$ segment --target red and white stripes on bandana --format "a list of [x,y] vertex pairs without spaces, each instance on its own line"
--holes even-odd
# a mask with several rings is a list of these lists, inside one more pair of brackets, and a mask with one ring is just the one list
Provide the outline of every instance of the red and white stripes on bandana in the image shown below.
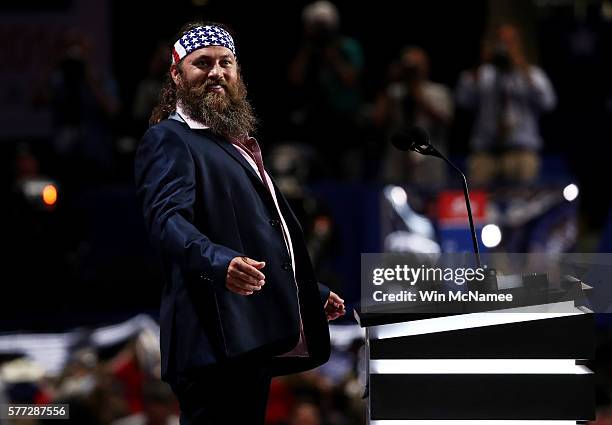
[[218,26],[212,25],[200,26],[193,29],[184,34],[179,40],[175,42],[172,52],[172,63],[176,64],[182,59],[190,53],[198,49],[210,46],[222,46],[228,48],[236,57],[236,52],[234,42],[232,36],[224,29]]

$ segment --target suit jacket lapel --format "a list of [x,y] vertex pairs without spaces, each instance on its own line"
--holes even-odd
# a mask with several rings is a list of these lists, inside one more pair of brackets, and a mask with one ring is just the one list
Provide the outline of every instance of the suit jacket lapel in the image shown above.
[[[260,193],[269,204],[271,210],[276,216],[277,210],[271,195],[259,176],[239,151],[229,142],[213,136],[213,140],[233,158],[245,168],[251,177]],[[273,186],[279,206],[285,220],[289,223],[290,219],[296,226],[301,238],[302,230],[301,225],[294,214],[289,205],[288,202],[278,187],[272,176],[268,174]]]
[[315,281],[314,275],[312,275],[313,266],[307,249],[304,234],[301,225],[290,206],[287,200],[277,186],[271,177],[275,191],[278,203],[284,219],[287,224],[292,240],[296,263],[296,279],[300,280],[310,280]]
[[273,210],[274,211],[276,210],[272,196],[257,173],[243,156],[230,142],[220,139],[211,133],[209,132],[213,140],[227,153],[235,160],[246,170],[257,189],[260,194]]
[[[246,170],[263,200],[267,203],[270,213],[276,216],[278,213],[272,197],[270,193],[256,172],[239,151],[229,142],[221,139],[209,132],[211,139],[215,141],[221,148],[235,160]],[[278,187],[271,175],[270,177],[280,210],[289,228],[294,247],[301,248],[305,246],[303,231],[300,223],[290,207],[288,202]],[[303,261],[308,261],[309,269],[313,269],[309,257],[306,250],[302,249],[296,258],[300,258]]]
[[[304,233],[303,232],[301,225],[294,213],[285,197],[279,189],[274,179],[270,176],[276,195],[277,200],[281,211],[283,213],[283,217],[287,223],[290,228],[290,223],[291,220],[296,226],[300,233]],[[292,233],[292,238],[294,237]]]

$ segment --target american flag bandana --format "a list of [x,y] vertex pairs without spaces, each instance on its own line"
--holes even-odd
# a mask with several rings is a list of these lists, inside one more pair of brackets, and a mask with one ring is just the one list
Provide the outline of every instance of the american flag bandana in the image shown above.
[[175,64],[192,52],[198,49],[210,46],[222,46],[227,48],[236,56],[235,46],[233,39],[229,33],[221,27],[211,25],[197,27],[189,31],[178,40],[174,45],[172,53],[172,63]]

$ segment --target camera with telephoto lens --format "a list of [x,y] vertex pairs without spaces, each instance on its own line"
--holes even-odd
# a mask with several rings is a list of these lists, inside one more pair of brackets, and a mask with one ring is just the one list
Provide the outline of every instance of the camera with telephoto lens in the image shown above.
[[314,46],[321,48],[329,45],[336,39],[337,35],[337,31],[335,27],[325,22],[317,22],[312,25],[312,31],[310,37],[310,39]]
[[496,67],[500,71],[509,71],[512,66],[512,62],[507,48],[502,44],[497,44],[493,50],[491,60],[491,64]]
[[403,66],[402,67],[402,76],[405,82],[406,81],[411,82],[418,79],[419,75],[419,69],[418,65],[414,64],[407,64]]

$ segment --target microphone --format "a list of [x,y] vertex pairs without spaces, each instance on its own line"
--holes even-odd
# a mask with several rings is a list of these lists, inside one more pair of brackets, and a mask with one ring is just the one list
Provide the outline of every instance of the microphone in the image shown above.
[[476,257],[477,265],[480,269],[481,263],[479,248],[473,220],[470,200],[466,177],[462,171],[456,166],[430,143],[430,137],[427,131],[420,127],[414,126],[406,132],[396,133],[391,137],[391,142],[394,147],[401,151],[413,151],[423,155],[433,156],[441,158],[455,170],[461,177],[464,195],[471,232],[474,253]]
[[393,146],[402,151],[414,151],[424,155],[430,155],[440,157],[441,155],[430,142],[430,138],[427,131],[420,127],[412,127],[408,132],[402,133],[395,133],[391,138],[391,142]]

